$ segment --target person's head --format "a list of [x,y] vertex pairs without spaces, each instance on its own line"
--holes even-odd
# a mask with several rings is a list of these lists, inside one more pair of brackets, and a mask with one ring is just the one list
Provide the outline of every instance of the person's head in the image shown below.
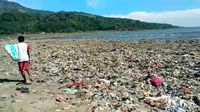
[[24,36],[19,36],[18,38],[18,42],[24,42],[25,38]]

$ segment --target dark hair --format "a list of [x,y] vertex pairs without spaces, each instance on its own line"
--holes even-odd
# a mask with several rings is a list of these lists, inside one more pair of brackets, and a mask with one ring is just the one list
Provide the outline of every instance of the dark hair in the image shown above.
[[25,39],[24,36],[19,36],[18,39],[19,42],[24,42]]

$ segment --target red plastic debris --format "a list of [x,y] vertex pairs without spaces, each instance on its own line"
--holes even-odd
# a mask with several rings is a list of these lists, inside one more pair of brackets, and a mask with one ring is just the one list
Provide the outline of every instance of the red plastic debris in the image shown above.
[[191,93],[190,92],[189,88],[187,86],[183,86],[181,89],[182,93],[187,94]]
[[85,84],[81,82],[82,83],[76,82],[72,82],[69,86],[79,88],[83,88],[87,86]]
[[160,87],[162,85],[163,81],[161,77],[157,76],[152,76],[150,79],[151,86],[152,85],[156,87]]

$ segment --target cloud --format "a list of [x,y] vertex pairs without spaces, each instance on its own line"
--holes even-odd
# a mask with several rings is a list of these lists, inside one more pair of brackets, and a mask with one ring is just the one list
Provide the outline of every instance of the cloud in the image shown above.
[[99,0],[87,0],[87,6],[89,7],[93,7],[94,8],[98,6],[99,2]]
[[17,0],[16,0],[8,0],[6,1],[17,2]]
[[196,8],[198,9],[181,10],[176,11],[160,12],[146,12],[144,11],[132,12],[126,15],[107,15],[107,17],[111,17],[124,18],[128,18],[138,20],[149,22],[163,23],[167,23],[180,26],[192,27],[196,26],[200,26],[200,8]]

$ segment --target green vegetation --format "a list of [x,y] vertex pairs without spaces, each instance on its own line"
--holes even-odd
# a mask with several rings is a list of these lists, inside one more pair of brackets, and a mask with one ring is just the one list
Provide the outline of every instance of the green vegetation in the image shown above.
[[0,34],[7,34],[24,33],[28,33],[49,32],[66,32],[93,31],[102,30],[100,31],[108,30],[127,31],[131,31],[149,29],[160,29],[173,28],[176,27],[168,24],[147,23],[136,20],[127,19],[113,18],[108,18],[89,14],[80,12],[57,12],[59,13],[45,11],[35,10],[27,8],[24,7],[16,3],[3,0],[1,1],[0,2]]
[[54,12],[47,11],[37,10],[36,10],[24,7],[17,3],[8,1],[6,0],[0,0],[0,14],[10,12],[14,12],[12,11],[17,12],[32,13],[49,14]]

